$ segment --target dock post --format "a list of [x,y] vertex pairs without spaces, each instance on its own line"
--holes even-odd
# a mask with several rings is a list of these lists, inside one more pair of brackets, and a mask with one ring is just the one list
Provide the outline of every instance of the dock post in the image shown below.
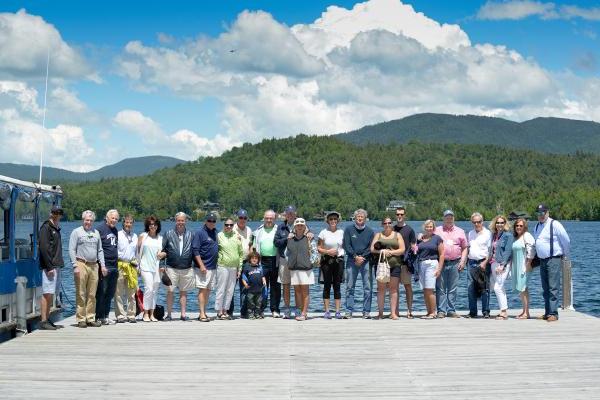
[[565,310],[575,310],[573,306],[573,295],[572,272],[572,262],[566,258],[561,260],[562,276],[563,282],[562,287],[563,293],[562,308]]
[[24,336],[27,332],[26,302],[26,287],[28,280],[25,276],[19,276],[15,278],[16,288],[16,306],[17,336]]

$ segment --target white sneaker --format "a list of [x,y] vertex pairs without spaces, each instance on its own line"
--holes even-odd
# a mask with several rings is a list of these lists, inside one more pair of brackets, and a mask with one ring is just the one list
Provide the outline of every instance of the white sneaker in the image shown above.
[[288,310],[287,310],[283,312],[282,317],[284,319],[290,319],[291,317],[290,311]]
[[275,318],[281,318],[281,316],[277,311],[273,311],[272,313],[272,317]]

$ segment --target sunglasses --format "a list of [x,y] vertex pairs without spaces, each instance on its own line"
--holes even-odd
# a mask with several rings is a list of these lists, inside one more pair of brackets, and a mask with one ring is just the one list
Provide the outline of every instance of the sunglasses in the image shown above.
[[403,216],[406,214],[404,213],[396,213],[396,216]]
[[239,216],[241,217],[238,217],[238,219],[243,220],[247,220],[247,217],[243,216]]
[[232,227],[235,225],[233,224],[224,224],[225,227]]
[[515,225],[515,228],[522,228],[525,226],[523,225]]
[[205,222],[210,223],[216,223],[216,220],[208,220]]

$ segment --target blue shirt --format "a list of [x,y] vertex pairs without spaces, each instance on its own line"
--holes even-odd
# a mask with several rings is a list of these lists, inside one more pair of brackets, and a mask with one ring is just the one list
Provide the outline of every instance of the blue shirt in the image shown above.
[[[205,225],[194,233],[192,241],[192,253],[194,257],[199,255],[207,270],[213,270],[217,268],[218,252],[217,229],[210,229]],[[194,259],[194,267],[200,268],[197,264]]]
[[438,260],[440,255],[438,249],[439,244],[443,242],[443,240],[439,235],[433,234],[428,241],[419,241],[417,254],[420,261],[429,260]]
[[245,263],[243,267],[242,274],[242,279],[249,285],[248,292],[253,293],[262,293],[263,284],[262,280],[264,273],[261,264],[254,266],[249,263]]
[[358,256],[368,257],[370,254],[370,246],[375,234],[371,228],[365,225],[363,229],[357,229],[355,225],[353,224],[345,228],[344,233],[343,246],[348,257],[352,258]]
[[105,267],[108,269],[117,269],[118,255],[118,231],[116,227],[111,228],[105,223],[103,223],[96,227],[96,228],[100,235],[104,255]]

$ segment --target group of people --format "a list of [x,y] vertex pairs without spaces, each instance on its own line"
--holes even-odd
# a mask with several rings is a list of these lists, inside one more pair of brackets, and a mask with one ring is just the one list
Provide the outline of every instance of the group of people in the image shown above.
[[[569,255],[570,240],[562,224],[549,217],[548,207],[540,203],[536,211],[538,221],[530,234],[527,220],[519,218],[511,226],[504,215],[493,217],[489,230],[483,224],[483,216],[476,212],[471,216],[472,230],[467,234],[455,224],[453,210],[445,210],[441,227],[432,220],[423,222],[423,232],[417,234],[406,222],[406,208],[396,208],[396,223],[389,217],[383,218],[381,231],[377,233],[367,225],[368,212],[361,208],[354,212],[353,223],[342,230],[339,226],[340,214],[332,211],[326,214],[327,227],[315,235],[291,205],[285,209],[285,220],[277,225],[274,210],[266,210],[261,226],[253,232],[248,225],[248,212],[240,208],[234,218],[225,219],[221,233],[216,230],[217,215],[208,213],[202,227],[194,232],[187,229],[188,216],[182,212],[175,214],[175,227],[161,235],[161,221],[152,215],[144,219],[144,232],[138,235],[133,230],[134,218],[127,214],[122,220],[122,229],[118,230],[119,212],[109,209],[103,222],[94,227],[95,213],[89,210],[82,212],[82,225],[72,231],[69,242],[69,258],[74,269],[77,327],[84,328],[126,322],[136,323],[136,296],[139,275],[143,283],[143,322],[157,321],[155,311],[161,281],[167,288],[166,320],[171,322],[175,290],[179,291],[180,319],[187,321],[187,293],[198,288],[199,322],[210,322],[207,306],[211,291],[215,291],[216,319],[231,319],[234,311],[234,289],[239,284],[241,317],[260,320],[268,306],[273,318],[307,320],[310,301],[309,288],[315,281],[314,267],[319,268],[323,292],[324,318],[349,319],[355,316],[355,290],[359,275],[362,281],[362,318],[371,318],[372,285],[377,268],[389,268],[385,279],[377,279],[377,319],[384,318],[385,295],[389,293],[391,319],[399,319],[399,291],[401,283],[406,292],[407,318],[412,318],[413,281],[418,281],[422,287],[426,312],[422,319],[459,317],[456,311],[457,290],[460,272],[466,267],[468,279],[469,319],[478,316],[477,303],[480,298],[482,317],[490,318],[489,293],[494,290],[500,311],[496,319],[506,319],[508,310],[505,283],[511,274],[513,289],[519,293],[523,307],[518,319],[530,318],[528,287],[533,264],[539,264],[545,307],[544,319],[555,322],[558,318],[558,298],[562,258]],[[63,265],[59,224],[63,209],[53,206],[50,218],[40,228],[40,266],[43,271],[42,329],[56,329],[57,325],[48,320],[48,308],[56,288],[55,269]],[[116,322],[108,319],[114,297]],[[342,284],[345,284],[345,308],[342,312]],[[291,306],[291,286],[295,292],[295,307]],[[331,289],[334,297],[333,311],[330,303]]]

